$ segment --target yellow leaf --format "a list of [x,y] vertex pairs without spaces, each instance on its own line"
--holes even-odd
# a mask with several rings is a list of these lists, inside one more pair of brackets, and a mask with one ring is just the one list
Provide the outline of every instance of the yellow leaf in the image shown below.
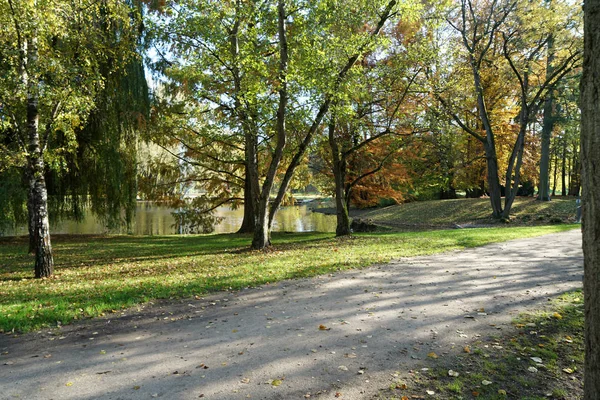
[[139,390],[140,388],[141,387],[137,385],[132,388],[135,390]]
[[276,387],[281,385],[282,384],[282,380],[278,379],[276,379],[271,382],[271,385]]
[[559,320],[563,318],[563,316],[557,312],[556,311],[553,315],[554,318],[559,319]]
[[438,355],[434,352],[429,352],[427,356],[431,358],[436,359],[438,358]]
[[471,353],[471,351],[470,346],[466,345],[468,346],[465,346],[463,350],[464,350],[465,353]]
[[401,384],[397,384],[396,387],[397,389],[401,389],[404,390],[408,389],[408,388],[407,384],[403,383]]
[[68,382],[64,385],[68,387],[69,387],[73,385],[73,382]]
[[319,330],[329,330],[332,328],[325,327],[327,326],[321,324],[320,326],[319,324]]

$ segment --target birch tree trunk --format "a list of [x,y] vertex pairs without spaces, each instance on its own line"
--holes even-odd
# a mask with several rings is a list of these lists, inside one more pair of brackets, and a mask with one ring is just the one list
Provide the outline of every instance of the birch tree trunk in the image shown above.
[[[50,277],[53,273],[53,260],[50,236],[47,200],[47,192],[44,174],[45,169],[43,155],[43,147],[40,141],[39,123],[38,94],[37,82],[29,73],[27,83],[27,115],[28,151],[28,172],[29,182],[28,201],[29,221],[32,226],[35,249],[35,278]],[[38,52],[35,39],[30,39],[27,45],[27,62],[29,69],[33,70],[37,62]]]
[[581,150],[583,193],[582,199],[583,215],[584,288],[585,320],[585,361],[584,400],[597,400],[600,396],[600,233],[600,71],[600,0],[586,0],[584,7],[584,54],[583,73],[581,83]]

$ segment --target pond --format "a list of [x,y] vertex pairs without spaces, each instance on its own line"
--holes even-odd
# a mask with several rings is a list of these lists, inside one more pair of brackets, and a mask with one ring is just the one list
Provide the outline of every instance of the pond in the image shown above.
[[[273,226],[273,231],[302,232],[310,231],[327,232],[335,232],[336,221],[335,216],[312,212],[311,208],[315,205],[311,203],[311,206],[305,205],[282,207],[277,212]],[[148,203],[138,202],[134,226],[132,228],[132,233],[136,235],[164,235],[177,234],[174,218],[171,213],[173,209]],[[51,225],[51,233],[58,234],[94,234],[117,233],[127,233],[125,229],[117,230],[108,230],[100,220],[90,213],[85,216],[83,221],[79,222],[68,220],[59,221]],[[215,228],[215,233],[229,233],[236,232],[241,225],[243,218],[243,208],[233,210],[227,207],[219,207],[215,215],[224,219]],[[0,236],[27,235],[27,226],[21,226],[16,229],[0,232]]]

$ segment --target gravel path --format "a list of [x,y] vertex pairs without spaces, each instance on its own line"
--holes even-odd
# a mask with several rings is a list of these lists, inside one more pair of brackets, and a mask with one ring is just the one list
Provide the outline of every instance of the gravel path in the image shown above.
[[270,399],[334,398],[351,399],[370,398],[389,385],[392,372],[410,370],[432,350],[444,358],[478,335],[511,331],[511,318],[525,309],[538,307],[557,294],[581,287],[583,268],[580,231],[574,231],[490,245],[478,248],[423,257],[402,259],[388,264],[321,277],[283,282],[258,288],[180,301],[160,302],[52,331],[46,330],[17,337],[3,335],[0,340],[0,399],[44,399]]

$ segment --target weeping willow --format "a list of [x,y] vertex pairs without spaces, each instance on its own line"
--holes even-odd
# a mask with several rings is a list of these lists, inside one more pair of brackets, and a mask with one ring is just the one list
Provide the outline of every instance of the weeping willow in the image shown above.
[[[107,77],[105,87],[97,98],[96,108],[89,117],[86,126],[77,133],[77,148],[66,156],[63,168],[51,170],[48,177],[49,205],[51,214],[58,218],[82,219],[86,208],[105,221],[108,228],[113,228],[125,225],[130,228],[135,212],[137,189],[136,174],[138,139],[139,133],[144,126],[149,110],[149,95],[143,67],[139,60],[134,60],[116,74]],[[57,134],[57,140],[62,139]]]
[[[76,146],[69,146],[65,137],[58,132],[55,138],[54,148],[71,148],[63,154],[61,161],[50,167],[47,176],[50,215],[54,220],[66,218],[77,220],[82,220],[87,209],[103,220],[108,228],[125,227],[129,230],[134,219],[137,193],[137,160],[138,138],[149,113],[149,91],[142,62],[142,31],[140,22],[140,29],[124,41],[118,26],[105,29],[105,41],[114,47],[125,46],[124,51],[131,55],[124,65],[118,65],[122,60],[110,57],[100,67],[104,80],[104,86],[96,97],[94,110],[88,117],[84,126],[76,132]],[[132,17],[141,21],[141,6],[138,0],[130,3],[133,11]]]

